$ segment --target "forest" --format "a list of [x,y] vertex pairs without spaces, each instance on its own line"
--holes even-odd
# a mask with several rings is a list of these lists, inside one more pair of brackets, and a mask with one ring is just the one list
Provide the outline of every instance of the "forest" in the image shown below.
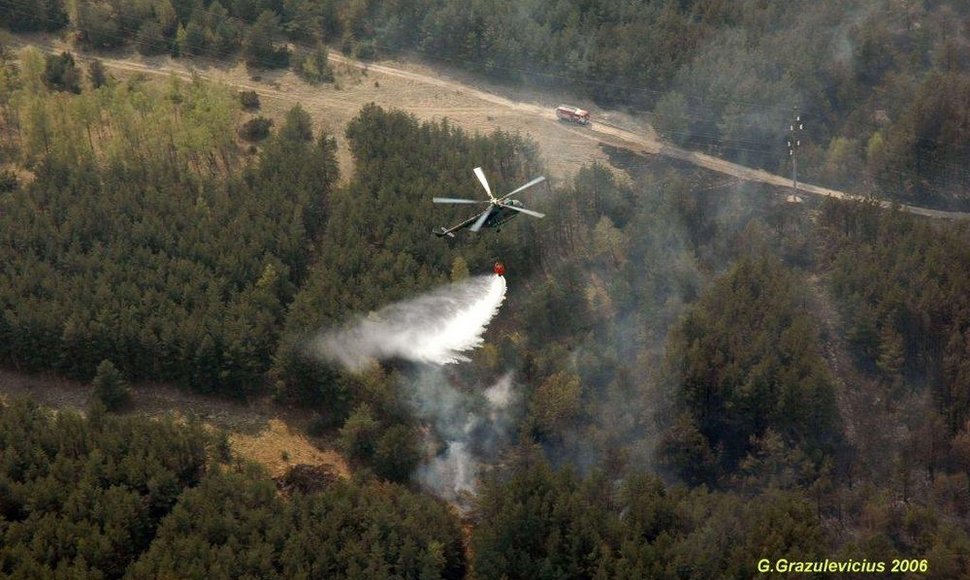
[[[771,186],[741,184],[661,158],[611,152],[614,168],[595,163],[528,199],[547,219],[514,221],[502,231],[441,241],[429,232],[452,215],[429,199],[467,190],[477,164],[504,190],[543,172],[543,153],[525,134],[468,132],[444,120],[423,122],[406,112],[366,105],[338,135],[321,131],[299,105],[275,119],[261,115],[258,97],[205,81],[112,76],[95,60],[83,65],[71,55],[3,50],[0,63],[0,365],[23,373],[46,372],[96,384],[153,381],[257,404],[271,400],[314,412],[314,428],[334,441],[353,468],[350,479],[292,471],[279,479],[233,455],[223,433],[189,422],[114,413],[98,402],[82,413],[53,411],[24,400],[0,400],[0,575],[19,577],[707,578],[755,576],[758,559],[922,561],[931,579],[970,576],[970,228],[961,221],[933,221],[869,201],[788,204]],[[927,32],[952,24],[962,7],[938,1],[868,27],[901,3],[877,3],[854,20],[827,2],[797,26],[846,21],[847,48],[884,61],[828,87],[834,100],[805,153],[807,174],[880,182],[904,199],[957,200],[964,174],[951,167],[968,143],[961,124],[947,126],[967,89],[962,29],[941,40]],[[313,333],[402,298],[487,270],[498,255],[509,268],[509,293],[481,348],[449,380],[469,398],[510,372],[518,400],[505,442],[483,466],[474,497],[449,502],[415,477],[446,445],[445,435],[417,414],[405,394],[425,378],[397,360],[354,373],[312,357],[302,345]],[[490,34],[523,34],[490,21],[516,12],[390,3],[201,4],[81,2],[0,2],[1,24],[15,30],[74,30],[95,49],[107,40],[141,46],[154,33],[166,52],[184,50],[190,26],[212,47],[183,55],[283,58],[283,38],[335,42],[362,57],[422,49],[482,66],[480,36],[454,47],[429,32],[469,17]],[[609,60],[588,46],[576,68],[628,83],[596,98],[637,107],[683,107],[689,123],[673,131],[656,112],[658,130],[690,144],[700,110],[722,138],[731,127],[704,92],[727,89],[701,84],[700,66],[721,69],[710,42],[735,42],[754,58],[792,35],[793,16],[751,3],[650,3],[642,24],[680,30],[677,63],[635,58],[621,45]],[[637,31],[627,7],[563,3],[543,7],[541,33],[567,41],[583,23],[602,39],[663,38]],[[556,69],[555,53],[541,60],[524,45],[502,41],[539,71]],[[348,142],[355,170],[340,179],[335,140]],[[803,83],[824,82],[824,65],[808,62]],[[771,98],[753,79],[738,78],[736,89]],[[266,22],[274,27],[261,53],[249,52]],[[891,120],[874,132],[867,118],[884,106]],[[514,59],[482,74],[530,70]],[[647,78],[663,91],[624,94]],[[548,82],[594,86],[555,74]],[[636,63],[669,69],[631,74]],[[914,101],[883,94],[903,86]],[[828,58],[794,46],[791,55]],[[538,21],[538,6],[516,5]]]
[[966,209],[970,175],[961,161],[967,157],[968,128],[963,113],[970,91],[970,32],[963,24],[970,15],[965,2],[880,0],[863,3],[805,0],[781,4],[752,0],[526,1],[476,0],[469,5],[435,1],[387,2],[348,0],[224,0],[148,0],[133,3],[116,0],[3,0],[0,4],[0,25],[12,30],[70,32],[84,48],[101,49],[129,46],[145,55],[164,54],[213,61],[240,56],[254,69],[293,66],[304,78],[323,83],[333,78],[325,57],[330,49],[365,60],[414,54],[440,66],[463,69],[499,82],[569,90],[596,104],[646,113],[662,136],[680,144],[774,172],[790,172],[786,143],[796,112],[804,122],[799,165],[803,178],[820,184],[905,202]]

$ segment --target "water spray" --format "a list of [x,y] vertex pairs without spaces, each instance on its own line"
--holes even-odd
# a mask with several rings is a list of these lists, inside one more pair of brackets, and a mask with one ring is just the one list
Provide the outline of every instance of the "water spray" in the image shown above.
[[[505,278],[501,275],[474,277],[447,285],[415,298],[389,305],[365,317],[359,317],[349,326],[340,330],[325,332],[312,341],[309,348],[320,357],[337,363],[354,372],[360,371],[373,361],[399,358],[418,363],[441,365],[470,360],[463,353],[481,346],[485,330],[504,300],[506,292]],[[504,267],[497,263],[494,270],[504,273]]]
[[443,365],[469,360],[464,353],[482,345],[483,334],[504,300],[506,292],[505,267],[501,262],[495,262],[492,275],[473,277],[441,287],[417,297],[387,306],[367,316],[359,316],[344,328],[324,332],[311,341],[308,348],[319,357],[339,364],[353,372],[361,371],[376,360],[403,359],[419,364],[402,379],[400,392],[419,420],[432,426],[441,451],[432,451],[414,476],[426,489],[464,509],[467,498],[475,493],[481,465],[497,456],[498,449],[508,440],[515,396],[511,372],[480,393],[470,393],[457,389],[442,371]]

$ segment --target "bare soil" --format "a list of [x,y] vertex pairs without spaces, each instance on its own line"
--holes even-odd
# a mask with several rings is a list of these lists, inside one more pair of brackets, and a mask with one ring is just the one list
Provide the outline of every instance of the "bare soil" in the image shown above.
[[[530,136],[539,145],[552,180],[569,179],[583,165],[596,161],[610,165],[599,144],[625,148],[640,154],[667,156],[747,181],[790,187],[791,179],[726,161],[717,157],[676,147],[660,140],[643,116],[602,109],[590,102],[559,92],[553,94],[534,88],[512,88],[486,82],[462,72],[441,67],[432,68],[416,60],[363,63],[331,51],[330,58],[336,74],[335,84],[309,85],[290,70],[250,71],[243,63],[198,58],[177,60],[167,56],[145,57],[130,50],[93,55],[74,53],[82,60],[98,57],[109,70],[189,78],[194,75],[260,94],[265,115],[278,117],[298,102],[320,126],[338,136],[338,158],[344,179],[352,174],[352,158],[342,137],[344,128],[364,104],[372,102],[385,107],[405,110],[424,120],[446,118],[455,125],[474,132],[511,131]],[[592,113],[593,123],[588,127],[556,121],[554,108],[563,101],[586,108]],[[68,43],[46,35],[17,35],[11,46],[34,46],[49,53],[76,49]],[[935,218],[970,218],[970,213],[942,211],[903,205],[904,210]],[[844,199],[855,195],[809,184],[798,184],[801,193]]]

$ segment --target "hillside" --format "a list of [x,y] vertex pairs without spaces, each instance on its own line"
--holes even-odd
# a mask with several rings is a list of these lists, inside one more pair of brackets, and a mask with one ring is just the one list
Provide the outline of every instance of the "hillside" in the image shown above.
[[560,2],[551,7],[537,1],[479,0],[467,11],[429,1],[400,4],[294,1],[284,6],[269,2],[184,3],[150,2],[133,7],[122,2],[82,0],[69,6],[60,0],[36,5],[7,0],[0,23],[16,31],[47,31],[65,34],[81,49],[134,49],[146,57],[167,54],[218,64],[237,55],[255,69],[291,68],[316,83],[331,79],[324,46],[364,60],[417,54],[425,63],[473,73],[476,85],[484,77],[517,88],[553,89],[556,102],[566,92],[585,102],[648,116],[661,135],[687,148],[786,176],[791,168],[786,143],[796,112],[804,122],[798,154],[804,179],[829,187],[937,209],[964,209],[968,173],[960,167],[968,139],[959,104],[966,99],[970,38],[961,23],[967,8],[960,2],[897,2],[882,0],[861,5],[803,0],[780,7],[753,0],[734,2],[715,0],[616,2]]
[[[68,11],[56,0],[19,10],[0,65],[0,423],[0,575],[40,577],[750,577],[787,562],[830,562],[879,575],[898,562],[930,578],[970,575],[970,252],[970,226],[961,212],[961,173],[940,174],[962,150],[962,125],[939,135],[963,93],[963,31],[954,31],[949,45],[928,37],[961,7],[874,2],[869,9],[795,2],[787,13],[758,2],[645,2],[641,5],[560,3],[544,14],[531,2],[515,7],[528,24],[510,29],[507,14],[458,13],[442,4],[406,16],[399,5],[290,2],[283,5],[77,2]],[[803,184],[793,204],[784,151],[773,154],[773,105],[814,88],[826,120],[807,134],[798,171],[850,191],[890,191],[875,199]],[[502,226],[437,239],[431,229],[472,216],[470,207],[432,204],[432,197],[480,197],[474,166],[502,193],[543,174],[553,178],[516,198],[545,218],[523,216]],[[457,362],[407,353],[444,334],[475,344]],[[551,108],[564,98],[593,110],[592,128],[559,123]],[[555,58],[538,52],[537,39],[587,50],[560,53],[585,79],[552,74]],[[864,121],[884,105],[887,119],[874,133]],[[445,31],[467,30],[467,45],[448,44]],[[667,62],[643,58],[673,45],[678,50]],[[808,59],[804,42],[834,41]],[[806,57],[800,78],[788,73],[799,53]],[[505,280],[489,276],[495,260],[505,263]],[[846,70],[831,68],[841,46]],[[469,318],[484,301],[489,318]],[[488,287],[488,302],[467,289]]]

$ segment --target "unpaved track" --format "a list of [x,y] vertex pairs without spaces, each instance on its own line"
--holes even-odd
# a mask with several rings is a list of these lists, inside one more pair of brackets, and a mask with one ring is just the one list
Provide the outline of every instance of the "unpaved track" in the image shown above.
[[[578,127],[549,122],[553,115],[537,104],[516,106],[512,101],[447,80],[379,65],[367,65],[332,56],[338,80],[335,85],[309,85],[290,71],[259,71],[251,74],[242,63],[233,64],[205,59],[179,60],[168,57],[145,57],[135,54],[88,54],[74,52],[79,61],[98,58],[109,70],[189,79],[196,76],[259,94],[263,103],[262,114],[280,119],[290,107],[298,103],[311,114],[317,124],[338,136],[338,154],[343,178],[348,179],[354,166],[347,145],[340,137],[346,124],[356,116],[362,106],[371,102],[385,107],[406,110],[422,120],[443,119],[468,131],[486,133],[498,130],[522,133],[536,139],[552,177],[569,178],[583,165],[596,160],[607,164],[608,158],[597,146],[599,139]],[[32,46],[51,53],[75,49],[69,45],[40,35],[16,36],[14,47]]]
[[[736,177],[743,180],[759,182],[782,187],[789,187],[792,183],[790,179],[727,161],[710,155],[686,150],[663,142],[654,136],[639,134],[610,123],[600,121],[587,128],[570,128],[570,132],[580,138],[627,148],[643,154],[669,156],[717,172]],[[465,94],[502,107],[522,112],[534,118],[542,118],[559,123],[552,107],[511,100],[501,96],[452,81],[400,69],[385,65],[361,63],[333,53],[329,56],[332,61],[366,70],[416,81],[432,86],[460,90]],[[901,209],[926,216],[940,218],[970,218],[970,213],[944,211],[902,204]],[[856,195],[815,185],[800,183],[798,191],[840,199],[859,199]],[[887,208],[893,204],[883,203]]]
[[[536,102],[537,95],[512,99],[439,74],[421,65],[394,63],[363,63],[331,52],[330,59],[337,69],[339,88],[332,85],[314,86],[304,83],[290,71],[263,71],[259,82],[253,79],[243,65],[203,59],[175,60],[168,57],[144,57],[134,54],[96,56],[109,68],[129,72],[190,78],[194,75],[224,83],[239,89],[254,91],[262,97],[276,102],[269,111],[277,114],[299,102],[320,123],[338,135],[363,104],[371,102],[408,111],[423,119],[440,119],[444,117],[467,130],[487,132],[499,129],[524,133],[537,140],[553,178],[568,179],[584,164],[594,161],[608,162],[598,145],[602,143],[631,150],[641,154],[666,156],[743,180],[783,187],[791,187],[791,179],[730,162],[710,155],[686,150],[661,141],[649,128],[633,130],[606,120],[621,117],[620,113],[594,110],[594,123],[588,128],[556,121],[553,102]],[[20,46],[32,45],[50,53],[74,48],[43,36],[20,36]],[[968,219],[970,213],[945,211],[902,204],[902,210],[933,218]],[[858,198],[853,194],[809,184],[799,184],[799,192],[841,199]],[[339,155],[344,178],[351,174],[352,160],[343,143]],[[356,69],[356,76],[346,73]]]

